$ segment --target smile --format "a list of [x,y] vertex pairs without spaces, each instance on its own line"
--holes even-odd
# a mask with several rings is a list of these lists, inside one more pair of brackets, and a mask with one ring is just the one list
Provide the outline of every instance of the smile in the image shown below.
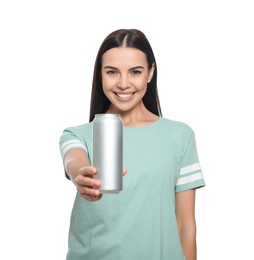
[[133,96],[134,96],[135,92],[131,93],[115,93],[115,94],[119,100],[126,101],[130,100]]

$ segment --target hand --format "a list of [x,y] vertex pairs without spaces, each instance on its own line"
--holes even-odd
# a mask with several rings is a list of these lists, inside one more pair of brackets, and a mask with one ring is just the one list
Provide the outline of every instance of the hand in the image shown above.
[[[76,186],[79,193],[80,193],[81,197],[87,200],[88,201],[92,202],[100,200],[102,196],[99,191],[100,185],[100,181],[96,179],[93,178],[97,171],[95,167],[91,166],[86,166],[88,167],[84,167],[80,168],[80,174],[75,178],[74,182]],[[127,169],[123,169],[123,176],[127,173]]]

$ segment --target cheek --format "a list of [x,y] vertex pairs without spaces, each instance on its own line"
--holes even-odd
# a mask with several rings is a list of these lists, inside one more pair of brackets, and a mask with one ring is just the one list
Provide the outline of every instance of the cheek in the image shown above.
[[147,79],[145,78],[140,79],[137,83],[136,81],[136,84],[140,89],[142,89],[146,90],[147,86]]
[[102,77],[102,88],[104,92],[105,92],[110,89],[110,85],[108,80],[107,79],[103,79]]
[[116,80],[108,77],[102,77],[102,86],[104,91],[111,90],[114,86],[116,84]]
[[104,83],[102,86],[102,89],[104,93],[107,97],[109,96],[109,92],[110,90]]

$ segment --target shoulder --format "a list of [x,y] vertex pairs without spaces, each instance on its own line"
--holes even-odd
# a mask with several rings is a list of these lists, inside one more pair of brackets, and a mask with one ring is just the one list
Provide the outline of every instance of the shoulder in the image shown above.
[[74,139],[78,139],[82,141],[86,140],[91,139],[92,131],[92,125],[91,123],[87,123],[81,125],[68,127],[64,129],[60,138],[60,142],[64,142],[68,140]]
[[175,143],[182,147],[186,147],[190,141],[195,139],[195,135],[193,129],[187,123],[180,121],[173,120],[165,118],[162,118],[160,124],[160,135],[167,139],[174,140],[174,144]]
[[80,126],[69,127],[65,128],[60,138],[59,142],[60,150],[63,159],[66,154],[66,153],[72,149],[77,148],[83,149],[87,152],[89,149],[91,141],[91,125],[92,124],[88,123],[87,124],[79,125]]
[[90,135],[90,134],[92,130],[92,123],[86,123],[81,125],[75,126],[73,126],[65,128],[63,132],[66,133],[72,133],[78,135]]
[[187,124],[183,122],[169,119],[167,118],[161,118],[161,127],[168,131],[172,132],[171,133],[179,135],[179,134],[184,135],[192,135],[194,132],[192,128]]

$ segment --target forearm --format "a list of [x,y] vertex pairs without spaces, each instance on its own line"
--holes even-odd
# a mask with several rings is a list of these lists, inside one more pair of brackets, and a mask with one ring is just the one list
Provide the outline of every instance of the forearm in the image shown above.
[[182,246],[186,260],[195,260],[197,259],[196,246],[196,229],[194,226],[192,229],[180,230],[179,231],[180,238]]
[[72,181],[76,179],[75,178],[80,174],[80,168],[87,166],[84,161],[77,159],[73,159],[75,160],[68,161],[65,165],[65,170],[68,175]]
[[196,232],[195,209],[195,190],[189,190],[185,191],[176,193],[176,213],[178,228],[179,233],[182,246],[186,260],[195,260],[197,259],[196,252]]
[[78,149],[73,149],[75,150],[72,150],[68,153],[67,154],[64,159],[64,164],[65,170],[68,175],[73,182],[80,173],[80,169],[89,165],[88,162],[87,156],[85,152]]

